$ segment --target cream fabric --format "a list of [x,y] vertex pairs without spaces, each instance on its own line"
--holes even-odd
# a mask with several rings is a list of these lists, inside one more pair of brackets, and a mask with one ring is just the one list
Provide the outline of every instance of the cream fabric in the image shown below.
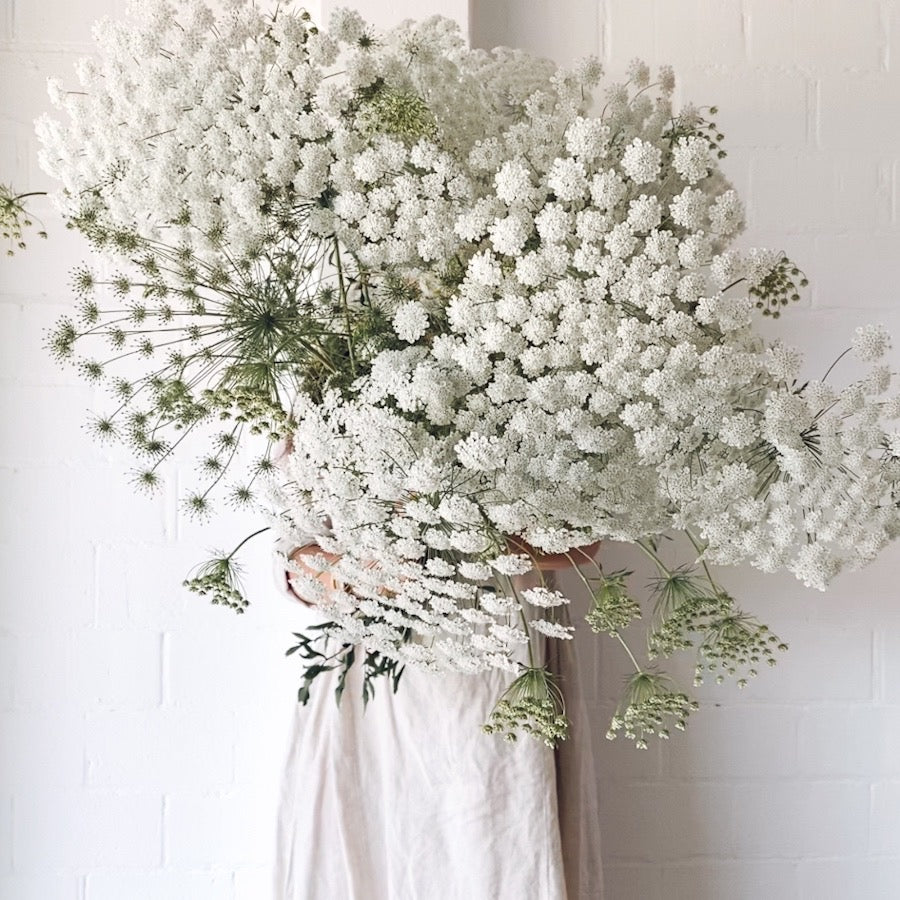
[[[362,675],[358,664],[351,672],[340,707],[334,702],[334,672],[316,680],[308,706],[296,705],[280,800],[276,900],[600,900],[599,825],[590,756],[581,739],[557,755],[538,742],[525,736],[513,745],[479,730],[511,676],[495,671],[475,676],[428,674],[408,667],[395,695],[386,681],[378,684],[375,697],[364,711],[361,696]],[[321,619],[298,603],[298,630]],[[555,659],[569,682],[574,660]],[[568,845],[564,850],[560,838],[561,826]],[[570,709],[580,719],[585,711]]]

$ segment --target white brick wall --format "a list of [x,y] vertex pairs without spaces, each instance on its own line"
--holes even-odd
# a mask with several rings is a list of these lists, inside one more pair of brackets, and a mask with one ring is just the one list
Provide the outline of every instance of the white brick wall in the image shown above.
[[[77,426],[94,394],[48,361],[41,349],[41,332],[69,305],[67,270],[83,257],[83,245],[42,209],[52,237],[0,267],[0,897],[13,900],[261,899],[268,896],[277,779],[294,692],[294,667],[281,656],[295,621],[270,584],[266,546],[251,551],[253,607],[240,621],[181,590],[182,573],[209,548],[244,532],[240,521],[200,529],[176,515],[173,489],[154,501],[135,498],[125,482],[123,455],[91,444]],[[900,620],[896,601],[900,554],[895,550],[858,578],[843,578],[825,597],[802,589],[791,580],[733,571],[728,583],[791,641],[792,651],[743,694],[712,686],[701,691],[706,704],[688,733],[643,754],[601,739],[622,668],[611,644],[594,645],[584,673],[594,700],[606,833],[603,851],[610,900],[890,900],[900,884]],[[362,13],[386,25],[406,15],[442,12],[470,22],[478,45],[512,43],[564,60],[598,51],[615,74],[634,56],[678,65],[680,97],[718,105],[730,155],[725,166],[749,203],[751,241],[790,249],[814,281],[810,299],[783,319],[781,332],[807,348],[815,372],[844,347],[850,329],[868,320],[884,321],[900,336],[897,170],[900,157],[900,3],[889,0],[560,0],[365,1]],[[65,73],[87,44],[91,19],[123,9],[124,1],[0,0],[0,177],[27,189],[43,188],[29,122],[47,107],[42,87],[47,74]],[[624,547],[609,547],[609,563],[644,568]],[[321,0],[313,14],[337,4]]]
[[[865,572],[841,578],[826,596],[805,590],[788,578],[770,578],[745,570],[729,572],[726,583],[793,645],[774,672],[765,672],[743,692],[706,685],[699,693],[705,704],[686,733],[641,755],[602,739],[603,720],[611,713],[623,666],[611,642],[602,646],[596,669],[597,749],[605,827],[603,853],[610,900],[891,900],[900,895],[900,622],[897,603],[900,550],[893,549]],[[558,0],[552,5],[521,0],[474,0],[475,42],[486,47],[508,41],[566,62],[583,52],[598,52],[614,76],[634,57],[675,65],[680,99],[717,105],[729,155],[723,164],[749,205],[748,242],[783,248],[795,256],[812,280],[810,298],[784,316],[776,330],[808,352],[810,374],[820,373],[845,346],[854,326],[881,320],[900,336],[900,230],[897,219],[897,168],[900,151],[900,3],[857,0]],[[619,545],[606,548],[608,565],[648,572],[642,561]],[[676,669],[688,685],[692,667],[680,664]]]

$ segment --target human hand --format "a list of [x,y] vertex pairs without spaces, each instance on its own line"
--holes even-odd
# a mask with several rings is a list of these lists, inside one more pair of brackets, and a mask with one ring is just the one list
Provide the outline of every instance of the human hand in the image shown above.
[[[322,556],[330,563],[336,562],[340,557],[336,554],[325,552],[317,543],[311,543],[294,549],[288,556],[289,560],[296,564],[302,571],[320,582],[327,591],[333,591],[337,588],[333,574],[329,571],[320,569],[306,560],[315,556]],[[285,570],[285,578],[288,591],[300,602],[307,606],[314,606],[314,602],[302,596],[296,589],[292,578],[293,572]]]
[[532,560],[535,569],[539,571],[558,571],[577,566],[591,561],[596,554],[600,546],[600,541],[572,549],[565,553],[545,553],[535,548],[518,536],[508,536],[507,542],[510,552],[524,554]]

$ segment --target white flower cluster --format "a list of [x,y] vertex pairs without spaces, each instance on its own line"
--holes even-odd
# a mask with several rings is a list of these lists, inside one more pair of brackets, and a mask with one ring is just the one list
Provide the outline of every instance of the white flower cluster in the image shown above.
[[511,578],[532,566],[504,537],[515,536],[543,553],[562,553],[601,539],[638,541],[673,528],[691,531],[709,561],[790,570],[806,584],[822,588],[839,570],[869,561],[900,529],[894,495],[899,440],[879,423],[900,411],[897,401],[884,399],[892,375],[879,361],[889,342],[881,329],[860,330],[854,343],[871,374],[841,392],[823,381],[798,386],[801,355],[780,345],[766,346],[751,328],[754,306],[787,301],[793,287],[782,255],[730,247],[743,225],[742,204],[718,167],[719,152],[697,110],[672,111],[672,74],[664,71],[654,94],[644,65],[633,66],[630,84],[610,87],[601,115],[591,114],[591,94],[602,72],[593,59],[570,72],[510,51],[470,51],[447,20],[406,23],[376,39],[355,13],[338,12],[327,34],[288,12],[269,19],[243,4],[215,22],[202,2],[191,2],[175,18],[164,4],[153,4],[139,29],[110,24],[99,32],[106,59],[81,68],[82,95],[57,93],[73,124],[43,123],[44,163],[66,186],[63,203],[74,216],[84,204],[102,204],[101,215],[150,236],[174,227],[199,251],[243,253],[263,242],[281,207],[304,208],[310,233],[333,236],[372,286],[413,285],[401,298],[384,300],[392,341],[374,355],[350,389],[297,399],[294,447],[275,498],[285,535],[312,537],[341,559],[330,568],[345,588],[321,598],[340,636],[415,665],[473,671],[493,666],[516,671],[515,653],[533,632],[566,639],[565,598],[543,587],[517,593]]
[[[389,433],[379,485],[363,484],[323,541],[359,568],[346,579],[386,608],[423,584],[407,572],[381,591],[391,541],[419,561],[433,553],[488,561],[503,550],[490,535],[515,533],[545,552],[565,551],[597,539],[636,540],[671,528],[690,529],[706,543],[705,558],[723,564],[748,562],[768,572],[787,567],[806,584],[822,588],[840,569],[866,563],[898,530],[891,471],[883,466],[884,433],[877,427],[889,374],[838,393],[822,383],[795,388],[802,357],[788,347],[765,347],[751,328],[752,299],[723,292],[737,283],[757,287],[780,260],[776,253],[728,249],[743,222],[741,203],[718,169],[709,141],[700,135],[678,136],[692,121],[675,117],[666,101],[614,95],[604,118],[591,118],[565,94],[551,103],[545,90],[525,104],[523,120],[457,162],[477,199],[451,224],[467,260],[464,274],[445,302],[446,326],[429,332],[420,306],[398,310],[397,332],[416,347],[382,354],[359,389],[363,409],[395,420],[355,432],[343,424],[342,438],[366,450],[349,468],[371,479],[373,455]],[[452,654],[443,660],[447,636],[432,641],[436,664],[463,659],[467,651],[487,665],[509,657],[497,644],[502,633],[514,646],[521,633],[492,630],[490,642],[479,631],[489,622],[459,609],[495,612],[472,587],[451,601],[440,592],[441,630],[452,620]],[[327,442],[306,473],[312,511],[333,510]],[[882,331],[869,329],[856,338],[861,357],[871,360],[886,344]],[[468,516],[447,515],[447,491],[467,501]],[[395,540],[390,531],[413,509],[420,523]],[[365,497],[379,497],[384,524],[358,504]],[[561,638],[560,627],[531,622],[530,628]],[[466,581],[455,569],[447,575],[451,593]],[[377,529],[377,539],[361,539],[362,521]],[[299,497],[289,492],[288,506],[296,510]],[[414,457],[396,459],[401,444]],[[378,559],[377,576],[364,557]],[[297,438],[309,436],[305,417]],[[401,498],[417,497],[410,511]],[[309,529],[317,513],[301,521]]]
[[[182,243],[214,261],[223,246],[232,258],[264,246],[277,217],[304,209],[306,227],[318,235],[336,233],[369,264],[443,259],[457,250],[451,224],[462,206],[471,202],[473,189],[455,159],[517,117],[517,98],[529,97],[549,71],[517,51],[473,52],[465,47],[456,25],[437,16],[420,23],[407,22],[378,39],[355,11],[338,10],[328,32],[314,28],[307,15],[282,10],[270,17],[243,0],[230,0],[219,15],[203,0],[186,0],[176,9],[164,0],[150,0],[135,7],[136,22],[105,20],[94,27],[100,58],[82,60],[77,69],[80,90],[65,90],[57,79],[50,82],[51,100],[68,116],[65,123],[44,116],[37,122],[42,166],[64,186],[55,199],[68,216],[94,215],[117,227],[136,229],[141,236]],[[410,133],[424,137],[414,147]]]

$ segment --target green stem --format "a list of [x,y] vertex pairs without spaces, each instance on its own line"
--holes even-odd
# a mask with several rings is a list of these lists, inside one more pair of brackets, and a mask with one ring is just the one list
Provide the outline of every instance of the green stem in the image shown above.
[[668,578],[672,577],[672,572],[664,564],[656,553],[642,540],[638,540],[634,542],[656,565],[663,574]]
[[708,565],[702,555],[705,549],[695,537],[691,531],[685,529],[685,533],[699,556],[700,562],[706,577],[714,591],[717,595],[719,592],[718,585],[716,584]]
[[351,321],[349,306],[347,302],[346,290],[338,242],[336,238],[334,240],[334,256],[338,279],[339,293],[346,323],[348,351],[349,359],[351,370],[354,376],[356,375],[356,364]]
[[234,548],[226,558],[226,561],[230,561],[247,542],[266,531],[271,530],[269,525],[247,536]]
[[[628,656],[637,672],[643,674],[644,670],[635,657],[624,638],[617,632],[610,633],[620,644]],[[588,580],[581,571],[579,567],[573,563],[573,568],[587,588],[589,596],[593,596],[593,591]],[[599,570],[601,577],[603,577],[602,569],[588,554],[583,553]]]
[[204,500],[224,476],[231,464],[238,450],[240,444],[240,440],[243,430],[243,426],[237,426],[231,430],[231,435],[238,434],[227,461],[212,482],[201,495]]
[[522,607],[521,600],[515,586],[512,576],[507,576],[507,580],[509,585],[510,590],[520,607],[519,613],[519,617],[528,639],[528,646],[529,668],[535,668],[535,661],[533,647],[533,639],[531,631],[528,625],[527,618]]
[[834,360],[825,373],[822,378],[823,383],[838,363],[839,363],[843,357],[850,353],[852,348],[847,348]]
[[636,672],[643,674],[644,670],[635,657],[625,641],[617,631],[613,636],[617,639],[630,659],[635,668]]

